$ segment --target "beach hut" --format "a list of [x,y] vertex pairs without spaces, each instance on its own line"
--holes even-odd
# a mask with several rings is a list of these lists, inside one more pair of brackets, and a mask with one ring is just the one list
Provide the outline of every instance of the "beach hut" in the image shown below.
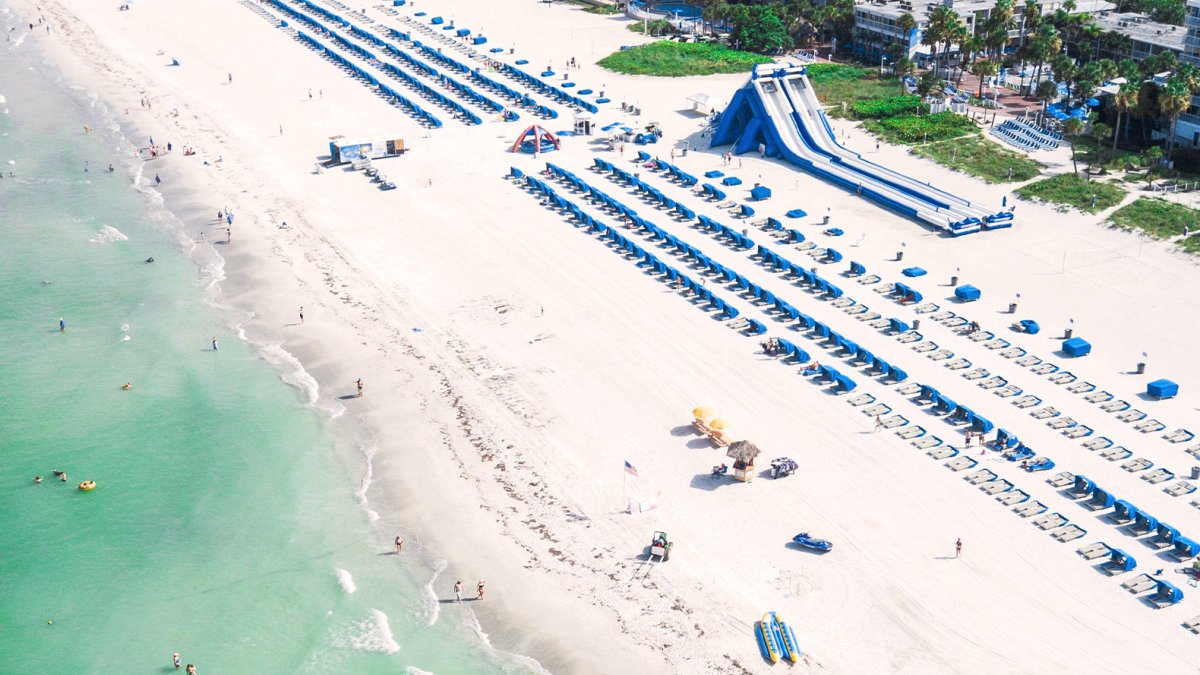
[[755,201],[761,201],[770,198],[773,192],[768,188],[764,186],[758,185],[751,190],[751,199]]
[[981,296],[981,292],[978,288],[971,285],[963,285],[956,288],[955,295],[961,301],[966,302],[978,300]]
[[1156,399],[1162,399],[1171,398],[1177,395],[1179,387],[1175,382],[1165,379],[1158,379],[1147,384],[1147,394]]
[[738,481],[747,482],[753,478],[754,468],[754,460],[761,451],[754,443],[746,440],[740,440],[729,445],[726,455],[734,460],[734,476]]
[[1064,341],[1062,344],[1062,350],[1068,357],[1080,357],[1088,354],[1091,350],[1091,344],[1082,338],[1074,337]]
[[575,114],[573,121],[575,133],[581,135],[591,135],[594,124],[591,112],[581,111]]

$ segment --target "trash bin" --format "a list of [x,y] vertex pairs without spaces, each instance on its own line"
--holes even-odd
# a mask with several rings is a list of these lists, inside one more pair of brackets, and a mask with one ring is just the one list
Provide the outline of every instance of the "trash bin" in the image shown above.
[[1200,466],[1193,466],[1191,470],[1191,478],[1194,480],[1200,479]]
[[1011,314],[1015,314],[1017,307],[1017,303],[1010,303],[1009,306],[1008,313]]
[[681,156],[687,156],[688,150],[688,148],[683,148],[681,152],[682,152]]
[[830,219],[829,215],[824,215],[823,218],[822,225],[828,225]]
[[950,280],[950,286],[958,286],[959,277],[956,275],[957,276],[952,276]]
[[1136,374],[1145,374],[1145,362],[1139,362],[1136,367]]
[[1064,339],[1068,339],[1072,338],[1073,334],[1073,329],[1068,327],[1065,331]]
[[912,322],[911,329],[914,331],[918,330],[920,325],[920,319],[914,319]]
[[899,250],[896,254],[896,259],[894,260],[899,261],[903,260],[904,252]]

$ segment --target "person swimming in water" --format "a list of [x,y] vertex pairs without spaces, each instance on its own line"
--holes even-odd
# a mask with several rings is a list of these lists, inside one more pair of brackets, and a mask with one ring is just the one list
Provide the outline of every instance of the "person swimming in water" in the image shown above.
[[36,484],[41,484],[43,481],[43,477],[39,475],[34,477],[34,483]]
[[122,387],[122,389],[127,391],[132,389],[134,387],[133,386],[130,382],[126,382]]

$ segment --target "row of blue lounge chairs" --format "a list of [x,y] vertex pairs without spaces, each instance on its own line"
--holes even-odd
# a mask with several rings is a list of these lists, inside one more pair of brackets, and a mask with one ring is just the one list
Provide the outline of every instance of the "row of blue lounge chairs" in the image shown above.
[[373,75],[349,61],[335,50],[326,46],[316,39],[301,31],[296,30],[295,34],[298,40],[315,50],[320,54],[346,70],[372,87],[395,104],[406,110],[419,121],[428,126],[436,128],[441,127],[442,123],[438,118],[396,91],[379,82]]
[[1028,132],[1026,128],[1011,121],[1007,121],[993,128],[990,132],[1005,142],[1020,149],[1030,152],[1049,149],[1056,149],[1058,145],[1056,141],[1045,141]]
[[[505,106],[484,96],[468,86],[415,59],[406,52],[370,32],[354,26],[340,17],[306,0],[301,0],[301,4],[325,17],[338,22],[354,36],[381,47],[405,65],[451,89],[458,96],[485,109],[495,112],[505,111]],[[392,64],[385,63],[370,51],[329,30],[328,35],[341,47],[378,66],[415,89],[427,98],[457,114],[469,123],[482,124],[479,116],[436,90],[408,75]],[[272,4],[316,27],[325,28],[318,22],[288,7],[277,0],[270,0]],[[516,119],[517,114],[509,110],[507,119]]]
[[597,106],[576,96],[572,95],[557,87],[549,84],[534,76],[530,75],[510,64],[504,64],[501,72],[536,91],[546,94],[563,104],[583,109],[593,113],[599,112]]
[[[670,266],[616,230],[585,213],[574,203],[558,194],[550,185],[540,179],[525,175],[520,170],[513,168],[511,177],[524,181],[530,190],[547,198],[553,207],[571,214],[576,222],[587,228],[590,233],[600,234],[602,239],[612,241],[620,252],[631,255],[636,259],[638,266],[649,267],[666,281],[683,287],[707,304],[707,308],[720,312],[723,318],[737,318],[740,313],[735,307],[724,301],[700,282],[693,280],[686,274]],[[695,263],[713,265],[712,261],[696,249],[690,247],[659,230],[662,240]]]

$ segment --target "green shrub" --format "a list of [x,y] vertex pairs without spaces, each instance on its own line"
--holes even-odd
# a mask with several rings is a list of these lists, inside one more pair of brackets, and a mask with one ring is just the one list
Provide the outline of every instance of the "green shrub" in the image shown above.
[[899,95],[885,98],[857,101],[850,106],[851,118],[860,120],[871,119],[876,120],[904,115],[911,115],[917,112],[928,112],[928,106],[921,104],[920,97],[915,95]]
[[770,63],[772,59],[753,53],[733,50],[723,45],[708,43],[687,43],[664,40],[619,51],[600,60],[598,64],[607,69],[628,74],[650,75],[674,77],[723,73],[734,73],[749,72],[756,63]]
[[[1072,206],[1084,212],[1093,213],[1117,205],[1126,196],[1126,191],[1117,185],[1095,181],[1089,181],[1084,178],[1069,173],[1059,175],[1029,184],[1017,190],[1017,194],[1027,199],[1034,198],[1049,202]],[[1094,194],[1097,202],[1092,206],[1091,199]]]
[[977,127],[967,116],[949,112],[927,115],[902,115],[880,120],[868,120],[863,123],[866,128],[889,142],[908,144],[939,141],[977,133]]
[[1116,211],[1109,217],[1109,221],[1118,227],[1126,229],[1139,229],[1158,239],[1166,239],[1184,234],[1185,228],[1189,230],[1200,230],[1200,211],[1172,202],[1157,198],[1139,198]]

